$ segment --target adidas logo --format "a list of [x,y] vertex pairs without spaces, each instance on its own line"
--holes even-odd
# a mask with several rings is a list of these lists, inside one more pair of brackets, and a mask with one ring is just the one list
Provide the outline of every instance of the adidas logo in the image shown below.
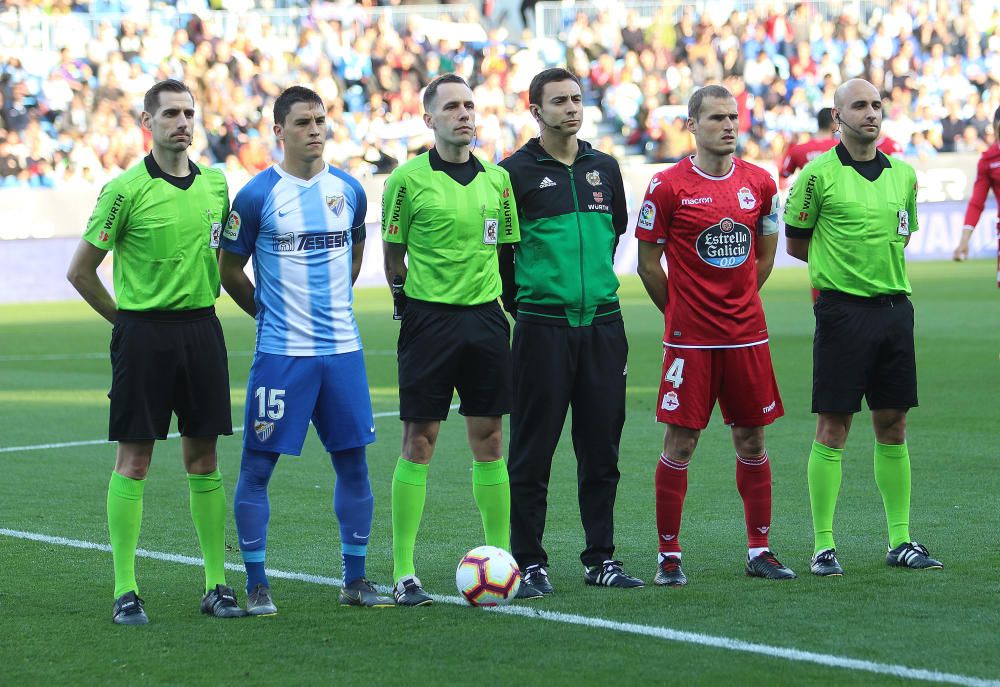
[[543,188],[553,187],[557,185],[553,180],[546,176],[540,183],[538,188],[542,189]]

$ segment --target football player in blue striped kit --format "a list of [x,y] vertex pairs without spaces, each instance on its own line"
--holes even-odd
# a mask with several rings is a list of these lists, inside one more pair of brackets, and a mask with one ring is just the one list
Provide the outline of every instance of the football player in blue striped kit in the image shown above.
[[[264,568],[269,512],[267,485],[280,454],[300,455],[310,419],[330,456],[337,476],[333,507],[340,526],[344,582],[339,603],[366,607],[395,605],[393,599],[379,595],[365,576],[366,549],[371,529],[373,501],[364,448],[376,438],[360,337],[353,313],[353,284],[360,271],[365,235],[366,196],[358,181],[322,161],[327,128],[324,104],[314,91],[294,85],[279,96],[274,105],[274,132],[284,148],[284,160],[255,176],[236,196],[221,243],[220,271],[224,288],[257,323],[256,349],[247,389],[243,457],[234,503],[240,548],[247,572],[248,614],[273,616],[277,611]],[[244,272],[244,266],[252,257],[256,288]]]

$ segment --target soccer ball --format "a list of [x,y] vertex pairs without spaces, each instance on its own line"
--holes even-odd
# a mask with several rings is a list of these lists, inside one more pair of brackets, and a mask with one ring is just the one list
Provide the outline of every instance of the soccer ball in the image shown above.
[[471,606],[495,606],[508,604],[518,592],[521,581],[520,571],[511,554],[499,548],[490,546],[480,546],[468,552],[459,563],[456,573],[456,583],[458,590]]

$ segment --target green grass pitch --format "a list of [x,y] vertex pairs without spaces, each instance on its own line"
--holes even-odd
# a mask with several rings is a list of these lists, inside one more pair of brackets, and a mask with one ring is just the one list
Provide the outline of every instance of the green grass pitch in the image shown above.
[[[744,577],[745,536],[728,431],[716,416],[704,434],[692,465],[682,536],[689,587],[624,591],[584,587],[578,555],[582,547],[571,442],[564,436],[554,462],[546,540],[555,595],[507,614],[442,603],[419,609],[340,609],[334,587],[311,581],[272,578],[278,617],[220,621],[197,613],[203,575],[197,566],[140,557],[136,568],[152,624],[138,629],[111,625],[112,579],[110,553],[12,536],[10,530],[106,544],[105,496],[114,453],[111,444],[7,450],[106,437],[109,327],[82,302],[0,306],[0,469],[0,662],[0,684],[300,685],[547,684],[896,684],[933,677],[959,684],[1000,685],[997,536],[997,392],[1000,386],[998,297],[990,262],[912,264],[921,406],[910,413],[909,443],[913,462],[912,534],[947,565],[944,571],[915,573],[885,567],[885,519],[872,473],[873,436],[866,412],[858,416],[848,445],[835,533],[846,577],[822,580],[807,574],[812,541],[804,466],[815,426],[809,408],[813,320],[804,270],[778,269],[764,290],[773,357],[787,414],[766,433],[774,471],[773,548],[801,578],[778,584]],[[623,441],[616,523],[619,559],[651,583],[656,547],[652,484],[663,429],[652,420],[661,356],[662,321],[635,278],[626,278],[621,291],[630,343],[628,412]],[[272,481],[268,567],[315,576],[339,576],[339,543],[331,503],[334,471],[312,432],[302,458],[283,457]],[[431,593],[455,597],[454,569],[462,553],[483,541],[471,493],[471,469],[462,420],[455,412],[445,424],[430,472],[427,507],[417,546],[418,573]],[[390,479],[400,443],[394,353],[396,332],[387,289],[364,289],[357,293],[356,309],[367,358],[379,437],[367,453],[377,505],[369,555],[369,576],[380,585],[391,582]],[[198,556],[177,440],[158,443],[147,487],[140,548],[183,556]],[[241,425],[254,324],[225,297],[219,307],[230,351],[234,424]],[[220,440],[220,460],[230,502],[239,473],[240,435]],[[774,649],[812,652],[820,663],[774,655]],[[235,527],[230,519],[228,562],[239,565]],[[873,673],[887,666],[904,666],[919,672]],[[228,573],[242,599],[243,572]],[[640,635],[617,623],[655,628]]]

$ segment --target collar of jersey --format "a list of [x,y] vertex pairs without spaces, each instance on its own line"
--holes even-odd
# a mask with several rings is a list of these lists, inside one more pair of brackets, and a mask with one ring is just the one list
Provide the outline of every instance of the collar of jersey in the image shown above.
[[[850,166],[860,170],[861,167],[872,164],[873,161],[858,161],[853,159],[842,142],[834,148],[838,157],[843,166]],[[874,160],[883,168],[887,169],[891,168],[891,164],[887,156],[881,151],[876,148],[876,154]]]
[[195,176],[201,173],[200,169],[192,160],[188,159],[188,166],[190,174],[183,177],[178,177],[168,174],[161,169],[153,157],[151,152],[144,159],[147,172],[151,178],[164,180],[168,183],[182,190],[188,189],[194,182]]
[[734,173],[736,165],[736,158],[734,157],[729,171],[727,171],[725,175],[717,176],[712,175],[699,168],[694,162],[694,156],[692,155],[687,158],[690,162],[692,170],[699,175],[708,180],[717,181],[728,179]]
[[313,177],[309,179],[302,179],[291,174],[282,169],[279,163],[275,162],[272,167],[277,174],[284,179],[294,184],[304,187],[310,187],[317,183],[324,175],[328,173],[329,167],[325,165],[323,169]]

